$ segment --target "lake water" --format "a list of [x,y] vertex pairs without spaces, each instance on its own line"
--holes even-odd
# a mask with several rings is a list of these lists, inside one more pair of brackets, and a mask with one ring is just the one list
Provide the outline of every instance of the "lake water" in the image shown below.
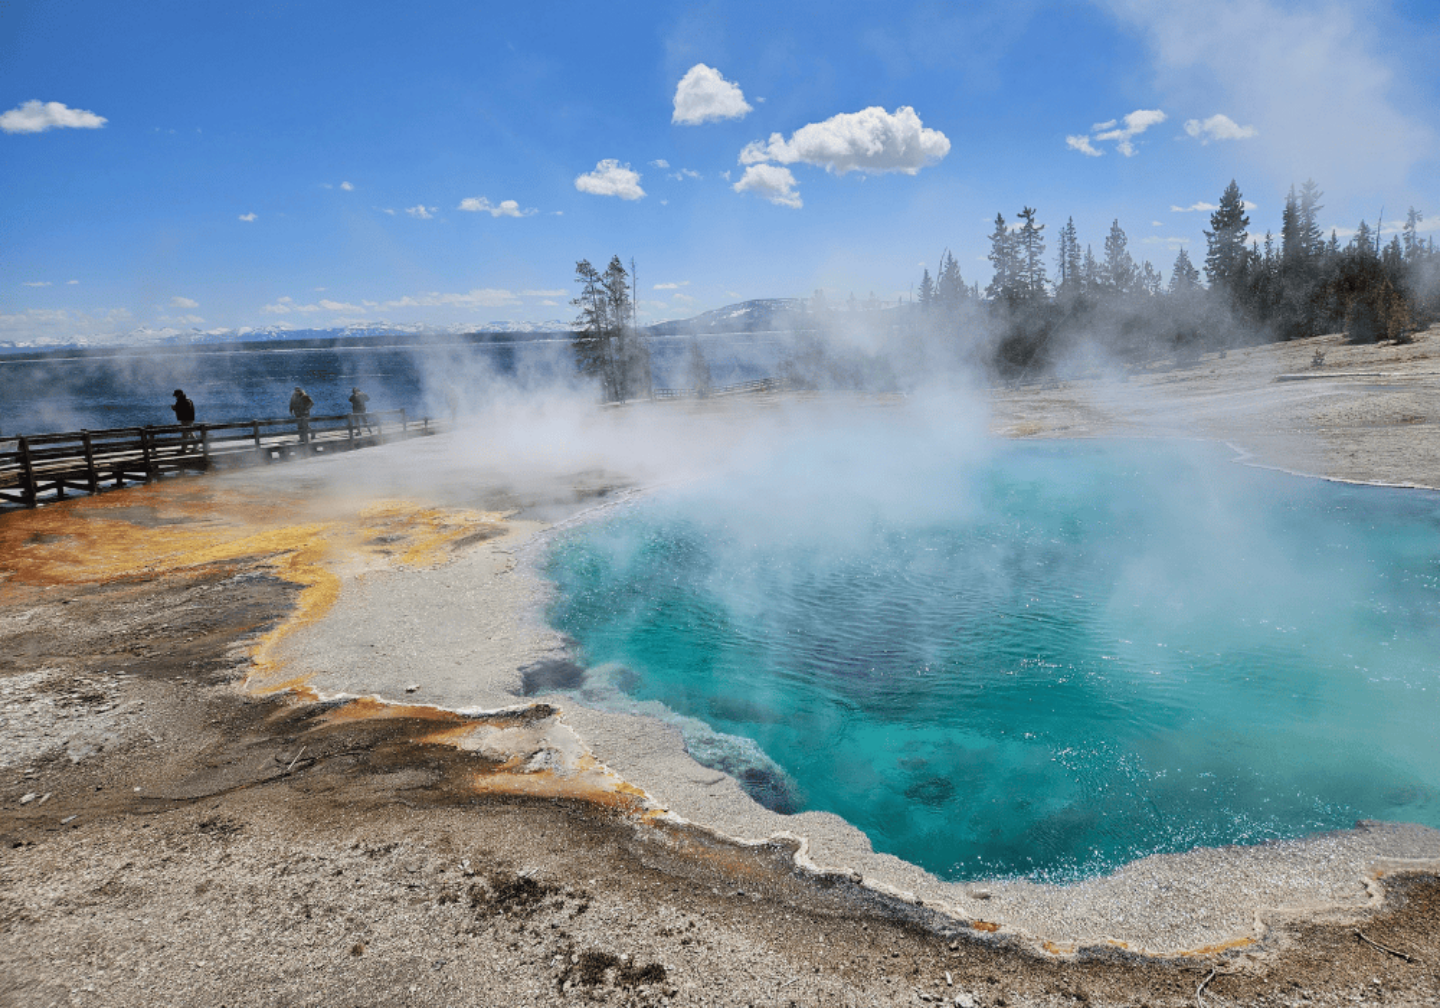
[[1006,874],[1059,880],[1090,876],[1149,853],[1301,836],[1375,818],[1440,825],[1440,494],[1338,485],[1237,466],[1215,447],[1153,442],[1083,442],[997,446],[979,454],[914,449],[882,439],[852,449],[884,473],[883,485],[844,490],[799,458],[778,458],[749,474],[654,495],[558,541],[548,564],[558,589],[550,620],[577,641],[593,699],[614,688],[677,722],[698,760],[734,773],[757,799],[777,810],[828,809],[864,830],[875,845],[952,880]]
[[[174,423],[172,391],[182,387],[196,404],[198,421],[214,423],[286,416],[293,386],[300,385],[314,398],[316,415],[348,413],[350,389],[358,386],[369,395],[371,410],[407,409],[411,416],[447,416],[446,389],[454,386],[464,409],[480,405],[488,383],[496,377],[526,385],[574,381],[574,364],[567,336],[470,344],[310,349],[287,347],[279,341],[269,348],[182,353],[134,351],[107,357],[67,357],[20,361],[0,354],[0,433],[10,435]],[[700,337],[717,386],[772,376],[780,349],[762,338],[717,335]],[[656,385],[666,387],[687,386],[688,340],[656,337],[650,341]]]

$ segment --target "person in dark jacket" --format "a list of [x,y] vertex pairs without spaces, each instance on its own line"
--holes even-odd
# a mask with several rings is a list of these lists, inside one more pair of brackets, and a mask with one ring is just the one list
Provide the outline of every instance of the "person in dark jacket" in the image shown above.
[[309,426],[308,422],[311,410],[314,404],[313,399],[299,386],[295,386],[289,405],[289,413],[297,419],[297,425],[301,444],[309,442]]
[[174,402],[171,407],[175,414],[177,424],[183,427],[180,452],[183,454],[192,451],[198,451],[194,444],[194,438],[192,430],[195,419],[195,406],[192,400],[187,397],[182,389],[175,389],[174,394]]
[[373,430],[373,425],[369,419],[367,406],[369,397],[355,386],[349,399],[352,409],[351,423],[357,430],[362,423],[368,432]]

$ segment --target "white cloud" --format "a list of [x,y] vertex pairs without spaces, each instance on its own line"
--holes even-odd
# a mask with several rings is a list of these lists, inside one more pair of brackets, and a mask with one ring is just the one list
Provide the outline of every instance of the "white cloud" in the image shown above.
[[688,305],[696,303],[696,298],[683,293],[678,292],[672,295],[672,301],[678,304],[684,305]]
[[1252,126],[1240,126],[1224,114],[1216,114],[1204,120],[1191,119],[1184,123],[1185,132],[1193,138],[1200,139],[1202,144],[1207,144],[1213,140],[1235,140],[1252,138],[1257,135],[1257,130]]
[[66,285],[77,285],[81,282],[77,279],[73,279],[66,281]]
[[435,207],[426,208],[422,203],[414,207],[406,208],[405,212],[409,215],[417,219],[428,220],[433,218],[433,214],[439,210]]
[[18,107],[0,114],[0,129],[7,133],[39,133],[54,128],[86,128],[91,129],[103,127],[108,120],[89,111],[69,108],[62,103],[33,100],[24,103]]
[[1136,153],[1132,139],[1154,126],[1166,121],[1167,117],[1164,111],[1139,109],[1124,116],[1123,121],[1114,119],[1094,124],[1091,129],[1093,135],[1066,136],[1067,146],[1088,156],[1102,156],[1104,152],[1092,146],[1094,141],[1114,141],[1119,152],[1128,158]]
[[336,311],[345,311],[363,315],[366,311],[362,307],[348,303],[334,301],[327,299],[321,299],[319,302],[319,307],[327,310]]
[[382,212],[388,215],[394,216],[398,212],[392,208],[378,208]]
[[257,215],[253,212],[250,213],[239,215],[238,219],[242,221],[251,222],[256,221]]
[[671,166],[667,160],[662,158],[663,159],[656,159],[649,162],[650,166],[660,169],[667,169]]
[[657,290],[673,290],[690,284],[690,281],[661,283],[655,284],[652,289]]
[[551,299],[547,299],[539,302],[540,305],[545,306],[559,306],[560,302]]
[[574,183],[577,190],[595,195],[608,196],[617,196],[625,200],[637,200],[646,196],[639,184],[641,176],[627,165],[622,165],[617,159],[605,159],[598,162],[594,171],[577,176]]
[[468,308],[513,306],[520,303],[518,298],[512,291],[497,289],[473,289],[466,293],[452,293],[428,292],[415,296],[407,295],[401,298],[384,302],[380,307],[384,308],[409,307],[463,307]]
[[[1174,205],[1170,207],[1171,212],[1185,213],[1190,212],[1213,212],[1219,209],[1218,205],[1203,201],[1198,201],[1185,207]],[[1247,210],[1253,210],[1258,209],[1258,205],[1248,200],[1242,200],[1242,209]]]
[[553,298],[563,296],[569,292],[562,290],[523,290],[518,293],[522,297],[532,297]]
[[52,282],[48,281],[34,281],[30,282],[23,282],[24,286],[35,288],[43,287],[52,285]]
[[[852,170],[875,174],[893,172],[915,175],[921,168],[942,160],[950,150],[950,141],[939,131],[925,127],[912,107],[902,106],[892,115],[876,105],[856,113],[842,113],[822,122],[809,124],[794,132],[788,142],[777,132],[766,142],[752,142],[742,150],[739,163],[751,165],[770,160],[785,164],[800,162],[823,167],[836,174],[844,174]],[[748,171],[740,184],[751,177]]]
[[353,191],[355,187],[350,182],[346,181],[342,181],[340,185],[340,189],[346,191]]
[[674,96],[672,122],[677,124],[696,125],[712,121],[743,118],[753,108],[745,100],[741,89],[737,84],[725,80],[718,71],[700,62],[689,69],[679,82]]
[[1434,19],[1413,15],[1407,25],[1394,5],[1358,0],[1330,0],[1322,4],[1291,3],[1284,0],[1212,0],[1206,3],[1156,3],[1151,0],[1101,0],[1122,22],[1140,29],[1151,50],[1157,85],[1178,96],[1208,95],[1257,130],[1250,148],[1282,180],[1317,178],[1333,191],[1381,192],[1404,184],[1416,166],[1437,156],[1435,121],[1406,55],[1404,32],[1432,28]]
[[1190,239],[1186,237],[1164,237],[1151,235],[1142,239],[1142,244],[1151,244],[1164,245],[1173,250],[1177,250],[1190,242]]
[[457,209],[473,212],[488,212],[494,219],[502,216],[519,218],[533,215],[539,212],[534,208],[521,209],[517,201],[513,200],[505,200],[497,205],[492,205],[486,197],[472,197],[463,199]]
[[701,179],[702,175],[697,171],[686,168],[682,168],[667,177],[675,180],[682,181],[686,179]]
[[170,306],[184,308],[195,308],[199,306],[198,302],[189,298],[179,296],[171,297]]
[[736,193],[753,192],[775,204],[798,209],[804,206],[801,197],[794,189],[796,181],[791,171],[787,168],[766,164],[755,164],[747,168],[742,178],[731,187]]

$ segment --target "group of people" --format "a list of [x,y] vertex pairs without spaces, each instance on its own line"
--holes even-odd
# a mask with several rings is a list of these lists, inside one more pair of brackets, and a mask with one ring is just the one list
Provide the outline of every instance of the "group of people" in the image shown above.
[[[182,453],[196,450],[192,430],[196,416],[195,404],[182,389],[175,389],[172,408],[178,425],[183,428],[181,448]],[[309,418],[315,401],[297,384],[289,401],[289,414],[296,419],[302,444],[309,441]],[[349,400],[351,407],[351,424],[358,429],[362,424],[368,432],[375,430],[368,416],[368,396],[357,387],[353,387]]]

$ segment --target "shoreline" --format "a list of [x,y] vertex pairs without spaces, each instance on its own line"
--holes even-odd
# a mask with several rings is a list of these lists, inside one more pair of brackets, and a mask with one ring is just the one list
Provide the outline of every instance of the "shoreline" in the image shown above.
[[[235,512],[235,521],[242,527],[262,517],[262,528],[296,529],[303,519],[306,533],[254,532],[228,553],[205,546],[193,554],[155,567],[157,584],[198,568],[182,561],[229,565],[227,577],[250,577],[245,571],[269,571],[302,587],[285,589],[283,607],[289,614],[267,631],[262,621],[244,643],[228,645],[229,668],[243,669],[248,680],[267,689],[299,689],[315,698],[346,692],[325,676],[349,676],[372,683],[378,668],[389,676],[378,692],[394,694],[391,707],[379,719],[364,700],[294,704],[273,697],[236,700],[233,686],[218,685],[205,688],[206,703],[260,705],[284,728],[282,737],[295,739],[276,755],[283,756],[281,777],[272,770],[241,790],[205,800],[246,809],[245,815],[262,818],[288,815],[269,798],[262,801],[261,790],[280,788],[298,801],[295,811],[328,799],[322,796],[354,794],[361,778],[325,769],[340,756],[309,756],[297,748],[332,736],[392,730],[407,733],[408,742],[395,751],[394,766],[378,779],[399,781],[436,758],[427,756],[437,745],[453,755],[439,760],[454,769],[448,785],[426,785],[414,795],[449,795],[446,801],[541,802],[526,806],[521,818],[548,815],[546,803],[574,803],[593,809],[584,816],[618,814],[615,837],[632,837],[622,843],[638,843],[657,856],[654,851],[677,844],[689,850],[695,843],[710,852],[697,861],[668,862],[676,880],[711,862],[730,866],[722,874],[736,871],[736,858],[758,858],[771,866],[744,887],[755,885],[764,893],[781,892],[776,886],[799,885],[801,890],[784,897],[762,896],[771,922],[789,918],[784,914],[809,912],[805,907],[822,907],[826,890],[838,893],[840,920],[873,922],[889,918],[897,927],[917,929],[913,940],[893,937],[899,948],[929,949],[927,942],[940,941],[935,950],[941,959],[974,955],[975,977],[1016,955],[1024,982],[1016,981],[1006,1004],[1054,1004],[1050,994],[1059,975],[1050,969],[1078,970],[1075,977],[1097,969],[1106,979],[1092,982],[1096,1001],[1110,1003],[1103,995],[1107,990],[1116,996],[1114,1003],[1132,1003],[1137,990],[1150,990],[1155,1004],[1187,1003],[1176,986],[1173,1003],[1156,993],[1177,962],[1198,959],[1209,964],[1215,957],[1258,954],[1267,971],[1300,954],[1294,941],[1306,929],[1320,928],[1324,935],[1347,936],[1356,922],[1399,919],[1409,912],[1404,907],[1427,905],[1428,896],[1402,896],[1405,893],[1428,893],[1440,863],[1426,844],[1432,840],[1391,824],[1245,848],[1199,848],[1186,854],[1156,855],[1127,865],[1112,875],[1038,893],[1033,882],[944,883],[891,856],[869,852],[869,843],[857,829],[826,813],[802,813],[822,820],[767,813],[752,820],[727,818],[732,808],[762,810],[729,779],[715,782],[715,770],[697,778],[677,734],[655,731],[648,720],[620,714],[603,714],[563,701],[567,705],[560,713],[517,722],[518,711],[538,712],[547,695],[520,696],[524,666],[545,659],[564,660],[563,641],[550,629],[536,626],[542,585],[522,584],[513,575],[525,576],[524,565],[516,562],[528,558],[532,565],[542,546],[538,544],[566,520],[575,520],[614,505],[590,503],[620,493],[640,492],[626,488],[626,480],[591,470],[577,480],[542,481],[529,489],[481,494],[484,499],[443,479],[438,506],[407,505],[367,512],[363,500],[383,499],[391,487],[366,486],[356,490],[347,514],[309,513],[317,510],[304,500],[306,487],[342,487],[358,478],[326,463],[299,472],[274,473],[272,490],[277,500],[255,501],[252,505],[228,501],[220,509]],[[431,655],[452,654],[454,642],[432,627],[429,631],[399,618],[414,612],[434,613],[437,627],[460,618],[468,601],[484,601],[488,612],[464,617],[472,627],[497,628],[499,641],[486,641],[485,655],[472,655],[466,660],[491,663],[495,678],[482,696],[508,699],[508,704],[465,704],[466,719],[444,715],[432,680],[422,680],[403,662],[430,662]],[[128,509],[127,518],[157,523],[190,522],[173,526],[182,533],[193,526],[207,530],[205,510],[221,501],[221,489],[167,484],[108,495],[104,502],[74,502],[66,508],[81,512]],[[1046,420],[1028,437],[1071,436],[1075,425],[1064,421],[1085,413],[1091,435],[1125,436],[1126,421],[1113,418],[1105,425],[1094,416],[1094,399],[1054,394],[1056,390],[1017,399],[998,393],[992,428],[1035,423],[1034,410]],[[0,822],[0,832],[34,829],[34,837],[53,836],[39,843],[58,844],[78,827],[103,847],[112,842],[96,830],[136,833],[136,810],[104,813],[93,821],[84,813],[80,822],[62,822],[55,801],[47,804],[35,798]],[[704,1003],[705,991],[720,992],[703,984],[694,992],[667,980],[664,984],[627,986],[617,965],[601,971],[600,981],[585,987],[592,994],[609,991],[677,1003]],[[45,599],[43,588],[22,585],[30,574],[0,576],[0,618],[7,607],[28,606],[39,621],[58,618],[63,610]],[[58,782],[77,774],[101,773],[102,768],[140,757],[126,755],[146,748],[138,736],[121,736],[112,748],[75,760],[72,771],[57,763],[53,773]],[[577,885],[588,877],[586,865],[566,865],[564,847],[551,851],[545,869],[558,885]],[[1221,910],[1214,892],[1197,889],[1195,880],[1214,879],[1222,871],[1232,871],[1232,882],[1240,890],[1237,904]],[[852,989],[889,990],[897,982],[894,969],[873,962],[864,974],[849,976]],[[163,818],[195,831],[204,822],[194,800],[171,797]],[[363,820],[370,825],[356,827],[383,833],[421,813],[397,813],[392,804],[380,803]],[[1125,903],[1136,906],[1135,912],[1168,903],[1184,919],[1168,931],[1133,918]],[[816,962],[818,979],[795,986],[778,979],[765,989],[778,1000],[782,993],[820,997],[822,991],[835,991],[821,983],[828,973]],[[695,890],[690,898],[712,921],[725,917],[736,898],[723,896],[718,888],[711,903],[708,890]],[[715,981],[724,976],[728,987],[735,986],[746,973],[740,960],[716,960],[706,975]],[[695,779],[682,780],[691,797],[675,800],[675,778],[652,779],[658,768],[678,762]],[[424,455],[407,458],[386,478],[403,487],[409,471],[423,470],[426,463]],[[30,842],[21,838],[26,857],[10,854],[2,863],[7,878],[19,882],[15,873],[30,858]],[[256,568],[254,553],[285,547],[289,558],[282,568],[269,561]],[[523,994],[513,989],[504,1003],[548,1003],[554,993]],[[973,1004],[999,1003],[996,993],[982,986],[966,987]],[[610,894],[616,905],[633,905],[639,891],[619,884]],[[56,532],[34,531],[36,550],[59,550],[64,544],[43,542],[45,536],[67,534],[57,526]],[[306,773],[317,781],[331,780],[330,792],[300,793]],[[1431,940],[1412,922],[1392,943]],[[395,649],[375,663],[362,654],[372,643]],[[1425,858],[1391,858],[1377,863],[1376,851],[1425,853]],[[1256,873],[1248,880],[1233,872],[1236,860],[1255,862]],[[1416,974],[1395,992],[1422,994],[1423,978]],[[1213,436],[1215,427],[1231,427],[1253,419],[1253,414],[1216,423],[1205,440],[1228,440]],[[857,930],[853,945],[852,965],[871,941]],[[438,584],[446,597],[437,602],[420,591],[425,583]],[[155,549],[157,539],[137,535],[136,554]],[[1398,881],[1380,882],[1365,869],[1368,864],[1388,875],[1399,872]],[[0,957],[19,956],[18,949],[0,934]],[[1118,955],[1120,966],[1096,966],[1096,956]],[[299,486],[296,513],[278,514]],[[802,954],[788,946],[764,954],[783,958]],[[1269,901],[1281,908],[1262,917],[1255,905]],[[80,581],[54,581],[76,585],[96,576],[102,584],[106,576],[79,572]],[[590,944],[606,945],[605,929],[590,934]],[[757,949],[762,937],[747,931],[746,948]],[[379,787],[399,800],[403,809],[412,800],[399,797],[407,792]],[[1137,941],[1137,929],[1169,941]],[[1215,902],[1207,920],[1198,920],[1207,898]],[[942,984],[931,967],[924,990]],[[257,739],[272,735],[272,728],[253,727]],[[754,821],[759,828],[733,829],[733,823]],[[27,959],[27,976],[45,971]],[[471,823],[472,828],[497,815],[493,810]],[[1321,888],[1339,894],[1336,898],[1315,898]],[[322,657],[329,670],[306,669]],[[142,715],[136,724],[153,726],[153,715]],[[803,869],[794,883],[784,882],[797,866]],[[516,517],[512,505],[538,517]],[[568,968],[551,965],[578,985]],[[96,611],[101,615],[116,610],[111,602]],[[171,738],[177,750],[190,743],[185,739]],[[723,806],[721,815],[706,808],[708,802]],[[676,978],[682,972],[671,963],[667,975]],[[789,828],[771,829],[768,816]],[[905,965],[922,962],[907,951]],[[728,834],[764,839],[726,840]],[[37,922],[20,930],[45,931]],[[1310,346],[1283,348],[1308,354]],[[476,775],[476,760],[489,768]],[[1122,927],[1114,926],[1117,913],[1125,918]],[[1224,959],[1233,967],[1249,960]],[[169,788],[174,795],[189,793],[184,788]],[[0,984],[0,1004],[5,1003],[6,989]],[[722,829],[713,825],[718,818],[731,828]],[[668,814],[659,814],[651,805],[662,805]],[[882,997],[881,1003],[911,1003]],[[1157,893],[1171,892],[1169,899],[1156,899]],[[529,546],[515,541],[524,532]],[[1412,426],[1404,432],[1431,433]],[[1325,868],[1323,878],[1317,876],[1317,863]],[[313,618],[307,606],[320,605]],[[1292,896],[1288,902],[1268,893]],[[721,799],[708,797],[718,787]],[[181,704],[184,691],[171,698]],[[11,625],[9,634],[26,631]],[[333,829],[319,824],[304,829]],[[460,679],[452,677],[452,686],[461,687]],[[195,905],[210,906],[197,896]],[[936,994],[951,990],[943,983]],[[35,780],[53,772],[43,769]],[[473,679],[462,684],[473,691]],[[1294,402],[1282,402],[1279,407],[1290,408]],[[171,625],[170,633],[186,632]],[[498,597],[510,600],[496,607]],[[91,715],[110,717],[114,711]],[[1320,476],[1355,481],[1344,476]],[[408,686],[418,684],[420,689],[409,691]]]

